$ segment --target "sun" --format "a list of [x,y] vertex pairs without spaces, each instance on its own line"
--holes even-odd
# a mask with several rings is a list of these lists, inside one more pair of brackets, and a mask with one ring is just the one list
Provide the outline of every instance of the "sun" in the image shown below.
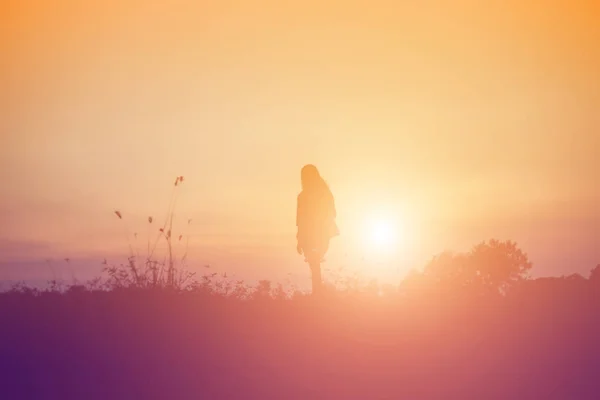
[[365,241],[369,249],[378,252],[392,252],[398,247],[400,238],[399,225],[397,219],[391,216],[378,215],[368,218],[364,229]]
[[369,233],[370,237],[371,244],[377,247],[388,247],[392,245],[394,241],[396,236],[393,224],[387,220],[377,220],[372,222],[372,225]]

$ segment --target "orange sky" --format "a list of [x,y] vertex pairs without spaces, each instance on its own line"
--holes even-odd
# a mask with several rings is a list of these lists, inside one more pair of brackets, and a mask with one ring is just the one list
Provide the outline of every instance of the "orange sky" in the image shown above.
[[531,256],[539,273],[588,272],[600,259],[600,191],[600,6],[594,1],[480,1],[256,2],[141,1],[4,0],[0,6],[0,175],[4,191],[0,203],[0,279],[20,276],[15,261],[34,262],[50,257],[91,259],[127,252],[123,229],[111,212],[117,208],[126,215],[131,231],[145,232],[144,218],[164,215],[175,175],[187,177],[177,209],[181,220],[193,218],[191,229],[194,259],[256,276],[308,272],[294,251],[294,218],[300,166],[315,162],[336,194],[342,236],[335,241],[330,254],[332,264],[359,263],[365,255],[357,237],[362,216],[382,207],[398,213],[404,225],[403,263],[417,264],[446,248],[461,250],[490,237],[517,240]]

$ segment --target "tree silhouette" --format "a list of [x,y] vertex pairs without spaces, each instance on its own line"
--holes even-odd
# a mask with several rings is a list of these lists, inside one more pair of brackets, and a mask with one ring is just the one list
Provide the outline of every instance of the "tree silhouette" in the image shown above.
[[419,293],[424,295],[433,291],[439,294],[468,295],[481,295],[504,294],[528,277],[528,273],[532,266],[526,254],[513,241],[500,241],[494,239],[477,245],[468,253],[458,253],[444,252],[434,257],[425,267],[422,272],[412,271],[401,285],[401,290],[406,294]]
[[505,293],[523,280],[527,278],[532,265],[527,256],[513,241],[500,241],[493,239],[488,242],[483,242],[475,246],[469,254],[468,261],[468,267],[469,273],[473,280],[480,286],[483,291],[491,293],[496,292],[500,292]]
[[593,269],[592,270],[589,279],[590,283],[595,287],[599,287],[600,289],[600,264],[599,264]]

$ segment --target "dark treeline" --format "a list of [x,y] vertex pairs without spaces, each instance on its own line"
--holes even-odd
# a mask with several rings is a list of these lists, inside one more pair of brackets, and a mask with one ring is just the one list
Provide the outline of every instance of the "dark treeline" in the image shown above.
[[411,273],[398,287],[339,287],[318,298],[299,293],[291,294],[264,281],[253,290],[236,284],[212,283],[208,278],[179,288],[140,285],[123,273],[107,287],[74,286],[65,291],[38,291],[22,287],[0,294],[0,398],[13,399],[422,399],[600,399],[600,266],[595,268],[588,279],[575,275],[565,277],[528,279],[531,263],[515,243],[492,241],[480,244],[467,253],[444,253],[434,258],[422,271]]

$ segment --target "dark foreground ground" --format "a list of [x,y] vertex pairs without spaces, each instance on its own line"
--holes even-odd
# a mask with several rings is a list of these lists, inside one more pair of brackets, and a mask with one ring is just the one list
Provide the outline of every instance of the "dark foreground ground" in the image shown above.
[[403,300],[393,297],[356,297],[315,302],[306,297],[288,301],[265,299],[246,302],[191,294],[185,295],[134,292],[51,294],[36,296],[16,294],[0,294],[0,399],[414,399],[600,399],[600,302],[596,294],[574,292],[566,299],[551,293],[519,298],[487,300]]

